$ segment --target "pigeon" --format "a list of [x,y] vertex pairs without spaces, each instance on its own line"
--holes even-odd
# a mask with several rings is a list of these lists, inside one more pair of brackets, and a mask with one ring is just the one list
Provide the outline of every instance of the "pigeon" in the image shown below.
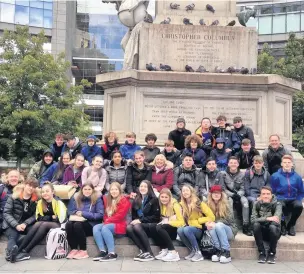
[[232,73],[231,74],[236,72],[236,68],[232,66],[230,66],[227,70],[228,73]]
[[171,66],[160,63],[160,70],[163,71],[172,71]]
[[180,5],[175,3],[170,3],[170,8],[173,9],[179,9]]
[[251,68],[250,70],[250,74],[257,74],[257,68]]
[[165,20],[160,23],[161,24],[170,24],[171,20],[170,16],[169,18],[168,16]]
[[194,72],[194,70],[191,66],[187,65],[185,67],[186,72]]
[[215,13],[215,9],[213,8],[214,7],[209,4],[207,4],[206,7],[207,10],[213,13]]
[[187,25],[193,25],[193,22],[192,24],[188,18],[184,18],[183,21],[184,24]]
[[156,66],[151,63],[147,64],[146,65],[146,69],[149,71],[157,71],[157,70]]
[[248,68],[242,67],[241,70],[241,74],[248,74],[249,72]]
[[144,22],[149,23],[153,23],[153,19],[151,15],[148,13],[147,13],[144,18]]
[[204,21],[204,19],[200,19],[199,24],[205,26],[206,24]]
[[216,66],[215,68],[215,72],[218,73],[226,73],[227,71],[227,70],[219,68],[221,67]]
[[195,4],[193,3],[191,4],[186,6],[186,11],[193,10],[194,10]]
[[216,26],[220,23],[218,22],[220,21],[216,20],[212,22],[210,26]]
[[205,73],[203,72],[208,72],[204,66],[200,65],[198,69],[197,68],[196,72]]
[[233,20],[226,25],[228,26],[233,26],[237,23],[235,22],[237,21]]

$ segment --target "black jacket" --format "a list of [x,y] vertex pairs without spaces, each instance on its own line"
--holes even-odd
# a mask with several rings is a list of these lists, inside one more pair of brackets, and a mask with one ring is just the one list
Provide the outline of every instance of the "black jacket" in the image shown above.
[[105,143],[105,144],[101,146],[102,154],[103,158],[109,160],[111,160],[111,156],[112,152],[117,151],[119,151],[120,146],[121,145],[117,143],[117,142],[116,140],[112,146],[111,146],[107,143]]
[[256,149],[252,147],[248,153],[247,153],[242,150],[241,150],[235,155],[239,160],[240,163],[239,168],[241,169],[245,169],[250,168],[253,164],[253,157],[257,155],[261,155],[259,153]]
[[150,148],[146,146],[142,148],[143,153],[144,151],[145,158],[145,162],[149,163],[153,162],[154,158],[159,154],[160,154],[160,149],[157,147]]
[[135,202],[133,202],[132,209],[132,220],[138,219],[142,222],[140,223],[158,223],[160,220],[160,208],[158,199],[155,197],[153,198],[148,199],[148,200],[145,204],[142,210],[143,216],[139,217],[138,213],[138,209],[139,209]]
[[135,192],[137,191],[140,184],[143,180],[149,180],[151,183],[152,175],[152,171],[151,167],[146,164],[144,164],[144,168],[143,169],[139,169],[136,163],[135,163],[130,166],[128,166],[127,170],[126,185],[126,189],[127,193]]
[[166,159],[174,164],[174,167],[177,163],[177,159],[178,160],[181,154],[181,152],[179,150],[173,151],[170,153],[169,153],[165,150],[164,150],[160,153],[163,154],[166,158]]
[[12,195],[13,191],[13,187],[10,185],[6,185],[2,184],[4,185],[0,185],[0,226],[2,225],[3,219],[3,213],[8,197],[10,197]]
[[174,141],[174,146],[179,150],[183,150],[185,147],[185,140],[187,136],[191,135],[191,131],[190,131],[186,129],[181,130],[175,129],[169,133],[168,139]]
[[237,137],[240,141],[241,144],[242,140],[247,138],[248,139],[251,141],[251,146],[254,147],[255,147],[255,143],[254,134],[251,128],[248,127],[244,125],[243,125],[239,128],[234,128],[235,134],[236,132]]
[[[3,216],[4,220],[2,226],[3,229],[7,229],[9,227],[14,228],[18,225],[19,225],[21,220],[24,213],[24,204],[23,199],[19,198],[14,198],[10,196],[7,201],[4,209]],[[26,225],[30,225],[36,222],[35,212],[36,213],[37,198],[33,196],[30,202],[29,209],[28,207],[30,217],[24,221],[23,221]]]

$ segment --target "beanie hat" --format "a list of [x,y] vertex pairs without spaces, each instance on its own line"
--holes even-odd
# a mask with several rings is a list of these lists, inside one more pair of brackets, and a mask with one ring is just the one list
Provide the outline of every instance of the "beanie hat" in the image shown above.
[[176,123],[184,122],[182,123],[186,124],[185,119],[182,117],[180,117],[178,118]]
[[224,138],[216,138],[216,144],[221,143],[225,143],[225,142]]
[[96,141],[97,140],[96,136],[92,135],[89,135],[87,138],[87,142],[88,140],[92,140]]
[[221,185],[213,185],[210,189],[210,193],[218,192],[222,192],[222,188]]

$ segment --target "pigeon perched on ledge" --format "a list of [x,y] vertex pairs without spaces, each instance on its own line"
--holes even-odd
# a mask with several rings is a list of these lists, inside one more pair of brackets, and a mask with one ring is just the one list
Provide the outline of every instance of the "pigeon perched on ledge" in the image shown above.
[[173,71],[171,68],[171,66],[164,64],[160,63],[160,70],[163,71]]
[[187,25],[193,25],[193,22],[192,24],[188,18],[184,18],[183,21],[184,24]]
[[241,70],[241,74],[248,74],[249,73],[249,69],[244,67],[242,67]]
[[228,26],[233,26],[237,23],[235,22],[237,21],[233,20],[226,25]]
[[146,65],[146,69],[149,71],[157,71],[157,70],[156,66],[151,63],[147,64]]
[[194,72],[194,70],[191,66],[187,65],[185,67],[186,72]]
[[163,21],[159,23],[162,24],[170,24],[171,20],[171,19],[172,18],[168,17]]
[[212,22],[210,26],[218,26],[219,22],[220,21],[216,20]]
[[179,9],[180,5],[175,3],[170,3],[170,8],[173,9]]
[[215,73],[226,73],[227,71],[227,70],[219,68],[221,67],[216,66],[215,69]]
[[191,4],[186,6],[186,11],[193,10],[194,10],[195,6],[195,4],[193,3]]
[[209,4],[207,4],[206,7],[207,10],[213,13],[215,13],[215,9],[213,8],[214,7]]
[[205,73],[203,72],[208,72],[204,66],[200,65],[198,69],[197,68],[196,72]]
[[232,73],[231,74],[236,72],[236,68],[232,66],[230,66],[227,70],[228,73]]
[[205,26],[206,24],[204,21],[204,19],[200,19],[199,24]]

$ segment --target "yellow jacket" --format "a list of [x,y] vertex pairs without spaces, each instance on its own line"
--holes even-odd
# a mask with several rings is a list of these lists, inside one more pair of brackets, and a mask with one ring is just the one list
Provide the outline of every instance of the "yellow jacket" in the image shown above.
[[[52,201],[52,206],[55,216],[57,216],[60,224],[66,221],[67,215],[67,209],[63,202],[60,200],[56,200],[55,197]],[[44,216],[44,214],[42,204],[42,200],[39,200],[37,204],[36,211],[36,218],[37,220],[40,214],[40,216]]]
[[182,213],[182,209],[179,203],[174,199],[173,204],[173,209],[175,216],[174,220],[170,220],[170,217],[174,217],[172,216],[167,216],[166,211],[167,207],[163,205],[161,205],[161,216],[168,217],[169,217],[169,222],[168,224],[172,226],[177,228],[185,226],[185,222]]
[[206,203],[202,202],[200,205],[200,207],[201,211],[197,212],[198,211],[193,211],[187,221],[189,226],[193,226],[201,229],[203,224],[204,224],[210,221],[213,222],[215,221],[215,216],[212,211]]

